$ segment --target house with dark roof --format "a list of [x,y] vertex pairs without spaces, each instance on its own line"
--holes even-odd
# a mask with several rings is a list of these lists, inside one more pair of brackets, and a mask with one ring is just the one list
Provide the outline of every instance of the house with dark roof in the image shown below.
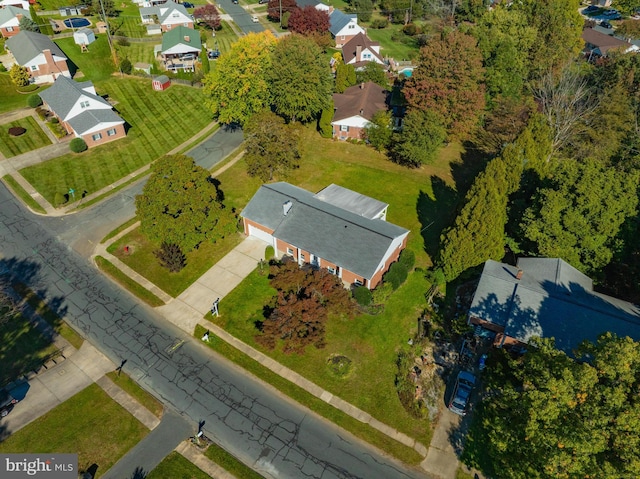
[[360,33],[365,33],[364,29],[358,25],[357,14],[346,14],[341,11],[316,0],[296,0],[296,4],[299,8],[303,8],[307,6],[312,6],[319,10],[326,11],[329,15],[329,21],[330,23],[329,30],[336,43],[336,48],[342,48],[344,44]]
[[5,48],[9,50],[14,58],[17,64],[27,68],[31,77],[31,81],[38,84],[43,83],[50,83],[60,76],[71,78],[66,56],[58,46],[50,40],[48,36],[39,33],[27,31],[20,31],[17,35],[13,36],[6,41]]
[[193,29],[194,25],[192,16],[187,11],[185,7],[181,4],[176,3],[171,0],[169,0],[162,4],[140,8],[140,14],[142,22],[146,24],[158,23],[162,32],[168,31],[179,26],[181,26]]
[[186,71],[194,71],[196,61],[200,53],[202,47],[199,34],[195,29],[182,26],[178,26],[163,34],[161,48],[159,54],[164,65],[167,70],[177,71],[181,70]]
[[341,140],[352,139],[361,139],[365,129],[369,124],[374,114],[378,111],[388,109],[388,104],[389,92],[382,87],[372,82],[368,82],[347,88],[341,95],[337,93],[333,95],[334,105],[334,115],[331,123],[333,131],[333,137]]
[[469,324],[485,329],[491,335],[495,336],[494,345],[501,347],[513,347],[524,350],[533,337],[554,338],[557,348],[569,354],[584,340],[595,341],[602,333],[611,332],[621,337],[628,336],[635,340],[640,340],[640,308],[634,304],[594,291],[591,279],[559,258],[520,258],[516,267],[491,260],[486,262],[468,314]]
[[105,100],[97,94],[91,81],[77,82],[61,75],[50,88],[41,92],[40,96],[48,109],[54,113],[67,132],[83,139],[89,147],[106,143],[126,136],[123,119],[113,111],[112,106]]
[[384,60],[380,52],[380,44],[369,39],[365,33],[359,33],[344,44],[342,50],[343,60],[345,64],[353,65],[356,70],[360,69],[370,62],[374,62],[379,64],[384,65]]
[[20,32],[20,20],[24,17],[31,19],[31,15],[29,11],[15,6],[6,6],[0,10],[0,33],[5,39],[13,36]]
[[323,268],[336,275],[347,285],[361,285],[371,289],[376,287],[391,264],[396,261],[406,244],[409,231],[385,221],[388,204],[336,185],[331,185],[316,194],[284,182],[262,185],[241,213],[245,234],[261,239],[273,246],[278,257],[286,255],[297,261],[300,265],[309,264],[318,268]]
[[600,27],[584,28],[581,36],[585,43],[584,52],[588,59],[592,59],[594,56],[599,57],[606,57],[609,51],[618,51],[623,53],[640,52],[640,47],[631,43],[625,41],[616,37],[611,34],[603,33]]

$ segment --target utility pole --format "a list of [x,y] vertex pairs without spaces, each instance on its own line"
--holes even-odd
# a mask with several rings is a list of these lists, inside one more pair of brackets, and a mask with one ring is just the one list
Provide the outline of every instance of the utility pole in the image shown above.
[[[113,44],[111,36],[110,27],[108,23],[107,17],[104,9],[103,0],[99,0],[100,5],[102,13],[102,17],[106,25],[107,38],[111,54],[113,58],[114,64],[118,69],[119,67],[117,60],[117,56],[115,51],[113,47]],[[122,70],[121,73],[122,76]]]
[[279,15],[280,27],[282,30],[282,0],[279,0]]

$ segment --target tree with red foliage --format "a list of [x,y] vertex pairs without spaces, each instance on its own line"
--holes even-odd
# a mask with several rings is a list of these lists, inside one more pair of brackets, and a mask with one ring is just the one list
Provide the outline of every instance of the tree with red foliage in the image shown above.
[[309,344],[319,348],[325,347],[325,324],[330,314],[341,314],[351,317],[356,311],[355,304],[349,292],[344,288],[340,279],[325,270],[318,270],[305,267],[301,269],[295,261],[273,264],[270,270],[270,283],[278,292],[273,310],[262,324],[262,334],[256,337],[256,341],[273,350],[279,342],[283,341],[283,352],[301,354]]
[[329,16],[327,12],[322,10],[319,10],[312,6],[307,6],[301,9],[297,9],[292,12],[288,22],[288,28],[293,32],[299,33],[303,35],[308,35],[316,33],[323,33],[328,31],[329,27]]
[[464,138],[476,127],[479,118],[485,108],[485,93],[483,59],[475,38],[455,30],[431,40],[421,49],[419,61],[411,77],[406,81],[403,92],[410,108],[438,114],[442,119],[449,138]]
[[203,23],[212,29],[216,30],[220,28],[221,22],[218,10],[214,5],[210,4],[206,4],[195,9],[193,15],[194,19],[199,22]]
[[267,16],[270,20],[275,21],[280,21],[280,13],[282,12],[283,16],[287,12],[292,12],[298,9],[297,5],[296,0],[269,0],[267,10]]

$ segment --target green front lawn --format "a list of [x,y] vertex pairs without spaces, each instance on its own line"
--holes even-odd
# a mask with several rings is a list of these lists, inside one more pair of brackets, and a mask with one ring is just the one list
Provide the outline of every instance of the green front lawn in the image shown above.
[[15,86],[12,82],[8,73],[9,72],[0,72],[0,97],[0,113],[4,113],[10,111],[27,107],[27,98],[32,94],[41,92],[44,88],[40,87],[37,91],[26,94],[20,93],[17,91]]
[[204,472],[180,454],[174,451],[169,454],[161,463],[146,476],[146,479],[210,479],[210,476]]
[[164,407],[162,403],[157,400],[154,396],[139,386],[130,376],[125,373],[113,371],[106,374],[117,386],[118,386],[134,398],[137,402],[148,410],[157,417],[161,418],[163,413]]
[[21,170],[22,174],[52,205],[56,192],[66,192],[71,186],[78,192],[85,191],[89,194],[113,183],[163,155],[199,132],[211,121],[211,114],[203,105],[203,93],[195,88],[174,84],[168,90],[157,92],[152,90],[150,80],[130,78],[111,78],[95,85],[98,93],[116,101],[115,108],[130,126],[127,137],[89,150],[79,155],[71,153]]
[[381,47],[380,53],[384,57],[391,57],[397,61],[411,60],[417,57],[419,53],[419,48],[416,42],[415,38],[405,35],[402,31],[403,24],[390,24],[383,29],[367,28],[367,36],[372,40],[380,43]]
[[85,470],[93,464],[98,466],[96,478],[102,475],[148,433],[148,429],[108,396],[98,385],[93,384],[28,425],[16,432],[0,443],[0,453],[79,453],[79,470]]
[[205,452],[205,456],[214,462],[237,478],[248,479],[262,479],[262,476],[228,453],[223,449],[212,443]]
[[[215,37],[209,35],[206,42],[208,48],[213,49],[217,46],[220,52],[223,53],[228,52],[231,48],[232,44],[237,41],[238,37],[230,26],[228,22],[224,21],[221,21],[221,29],[216,31],[215,32]],[[213,61],[212,67],[216,64]]]
[[[7,158],[19,155],[51,144],[51,141],[32,116],[29,116],[12,122],[0,125],[0,152]],[[16,137],[9,135],[8,130],[12,127],[21,127],[26,129],[25,133]]]
[[96,41],[87,46],[88,52],[82,53],[79,45],[75,44],[73,37],[59,39],[55,42],[63,51],[71,61],[85,76],[81,78],[76,78],[81,81],[89,80],[96,82],[108,79],[116,70],[108,43],[106,34],[96,35]]
[[[108,251],[171,296],[176,297],[185,290],[217,262],[233,249],[241,240],[240,234],[228,236],[214,244],[209,242],[202,243],[199,248],[187,254],[187,266],[178,273],[170,273],[160,265],[154,253],[160,246],[152,243],[140,233],[139,227],[121,238],[109,247]],[[125,254],[125,246],[129,246],[129,253]]]

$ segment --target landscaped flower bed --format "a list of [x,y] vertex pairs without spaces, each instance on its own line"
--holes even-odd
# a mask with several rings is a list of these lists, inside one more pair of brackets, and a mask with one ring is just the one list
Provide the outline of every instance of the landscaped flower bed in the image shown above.
[[26,133],[26,129],[22,127],[18,126],[15,126],[8,129],[9,136],[10,135],[16,137],[22,135]]

